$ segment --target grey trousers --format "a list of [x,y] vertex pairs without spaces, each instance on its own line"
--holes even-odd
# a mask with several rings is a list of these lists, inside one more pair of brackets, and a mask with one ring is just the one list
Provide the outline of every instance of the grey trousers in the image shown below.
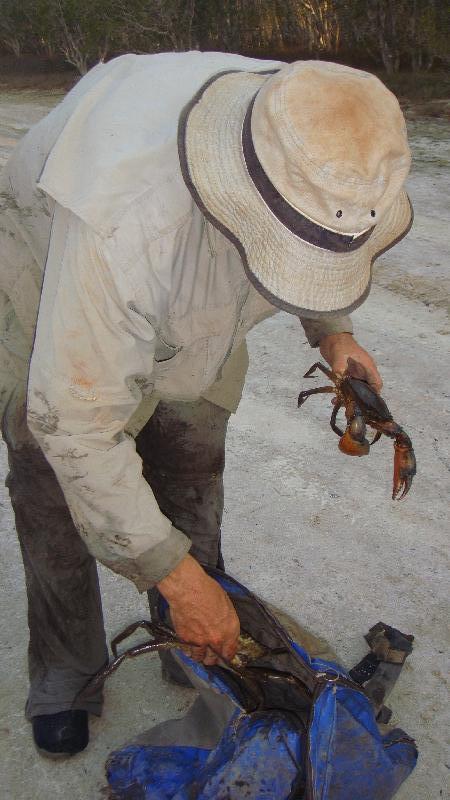
[[[30,632],[28,655],[30,687],[26,710],[27,719],[42,714],[50,714],[76,707],[100,715],[102,704],[101,693],[74,705],[75,699],[90,678],[104,665],[108,658],[96,564],[76,530],[54,472],[27,427],[24,403],[12,399],[4,415],[2,429],[8,452],[10,470],[7,481],[23,558],[28,599],[28,620]],[[143,461],[143,475],[151,486],[161,509],[174,525],[192,539],[192,555],[208,565],[221,566],[220,530],[223,507],[223,480],[225,441],[229,412],[205,399],[194,403],[160,402],[151,418],[135,439],[137,450]]]

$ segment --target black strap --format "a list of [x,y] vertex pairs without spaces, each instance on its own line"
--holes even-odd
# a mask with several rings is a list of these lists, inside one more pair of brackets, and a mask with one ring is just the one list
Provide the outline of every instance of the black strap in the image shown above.
[[380,622],[371,628],[365,638],[372,650],[349,672],[350,677],[358,684],[363,687],[366,694],[371,700],[377,712],[377,721],[388,722],[391,713],[384,703],[392,690],[401,672],[404,663],[408,655],[412,652],[414,637],[389,626],[384,623]]
[[373,677],[379,665],[379,659],[370,651],[365,657],[349,671],[350,678],[361,686]]

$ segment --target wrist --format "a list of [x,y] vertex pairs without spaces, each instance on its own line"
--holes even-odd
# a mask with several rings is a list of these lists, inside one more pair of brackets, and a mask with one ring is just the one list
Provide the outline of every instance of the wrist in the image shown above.
[[349,332],[340,332],[334,333],[327,334],[322,337],[319,342],[319,347],[321,347],[325,344],[332,344],[335,342],[350,340],[354,340],[353,333]]
[[175,601],[180,597],[186,596],[186,593],[191,593],[196,585],[206,578],[206,574],[198,562],[193,557],[188,554],[170,573],[157,584],[157,588],[168,602],[171,603]]
[[330,363],[330,358],[332,358],[337,348],[346,348],[349,344],[354,342],[353,334],[349,332],[342,332],[338,333],[334,333],[323,336],[319,343],[319,349],[322,356]]

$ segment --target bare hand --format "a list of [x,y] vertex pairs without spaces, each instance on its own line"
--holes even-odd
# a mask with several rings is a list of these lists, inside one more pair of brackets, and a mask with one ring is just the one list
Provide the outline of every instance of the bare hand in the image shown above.
[[236,653],[240,627],[239,620],[232,604],[226,593],[217,582],[209,577],[194,558],[188,555],[169,575],[158,584],[158,588],[169,603],[172,622],[179,639],[197,646],[189,648],[189,653],[195,660],[211,665],[218,663],[219,659],[231,660]]
[[378,393],[382,390],[383,383],[374,361],[370,355],[358,344],[351,334],[347,333],[341,333],[324,336],[320,342],[320,352],[335,373],[343,374],[348,368],[348,372],[354,377],[367,381],[372,388]]

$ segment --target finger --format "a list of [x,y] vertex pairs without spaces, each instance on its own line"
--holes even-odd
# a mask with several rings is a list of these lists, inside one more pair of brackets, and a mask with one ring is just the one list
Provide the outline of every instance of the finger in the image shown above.
[[238,647],[238,642],[236,638],[236,641],[223,647],[221,651],[224,659],[228,661],[232,660],[236,654]]
[[219,658],[217,654],[212,650],[208,647],[206,650],[205,656],[203,659],[203,663],[207,666],[212,666],[218,664],[219,660]]
[[370,386],[375,392],[380,393],[383,386],[383,382],[377,370],[373,369],[374,370],[367,370],[367,380]]
[[365,365],[350,357],[349,356],[347,363],[347,374],[348,374],[357,379],[366,381],[373,390],[378,393],[381,391],[383,384],[381,377],[376,368],[372,363]]
[[188,648],[188,656],[197,662],[202,663],[206,655],[207,650],[206,646],[192,646]]

